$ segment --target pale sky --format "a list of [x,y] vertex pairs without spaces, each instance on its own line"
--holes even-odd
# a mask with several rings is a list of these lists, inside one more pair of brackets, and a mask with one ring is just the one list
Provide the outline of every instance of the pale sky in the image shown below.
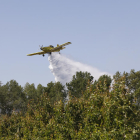
[[118,71],[123,73],[124,71],[129,72],[132,68],[136,71],[140,71],[140,1],[138,0],[92,0],[26,0],[22,1],[16,0],[0,0],[0,80],[4,84],[13,79],[17,81],[20,85],[24,86],[26,82],[33,83],[37,86],[40,82],[45,87],[49,82],[54,81],[54,77],[49,68],[48,56],[43,57],[39,55],[35,56],[26,56],[27,54],[40,51],[39,49],[39,45],[47,46],[50,45],[56,46],[58,44],[62,44],[66,42],[73,42],[60,52],[66,55],[72,59],[91,66],[103,71],[114,74]]

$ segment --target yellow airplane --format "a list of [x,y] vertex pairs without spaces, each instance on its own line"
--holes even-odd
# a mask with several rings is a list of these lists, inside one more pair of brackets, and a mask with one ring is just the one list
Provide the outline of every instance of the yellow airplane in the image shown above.
[[55,47],[51,45],[47,46],[48,47],[43,47],[43,44],[41,47],[39,46],[42,51],[40,52],[29,54],[27,54],[27,56],[38,55],[43,55],[44,58],[45,55],[43,54],[49,53],[47,54],[51,54],[53,52],[59,52],[60,54],[60,50],[65,49],[64,45],[65,46],[71,44],[71,42],[66,42],[68,43],[65,43],[61,45],[57,44],[57,47]]

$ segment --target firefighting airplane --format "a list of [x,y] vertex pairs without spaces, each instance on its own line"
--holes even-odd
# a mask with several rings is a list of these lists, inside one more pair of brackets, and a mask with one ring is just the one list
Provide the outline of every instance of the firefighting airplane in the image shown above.
[[60,50],[65,49],[64,45],[65,46],[71,44],[71,42],[66,42],[68,43],[65,43],[61,45],[57,44],[57,47],[55,47],[51,45],[47,46],[48,47],[43,47],[43,44],[41,47],[39,46],[42,51],[40,52],[29,54],[27,54],[27,56],[38,55],[43,55],[44,58],[45,55],[43,54],[49,53],[47,54],[51,54],[53,52],[59,52],[60,54]]

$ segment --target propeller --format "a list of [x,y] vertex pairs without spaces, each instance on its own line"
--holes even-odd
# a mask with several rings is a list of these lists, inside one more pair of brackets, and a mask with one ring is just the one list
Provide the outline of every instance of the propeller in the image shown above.
[[42,51],[43,44],[41,47],[39,44],[39,46]]

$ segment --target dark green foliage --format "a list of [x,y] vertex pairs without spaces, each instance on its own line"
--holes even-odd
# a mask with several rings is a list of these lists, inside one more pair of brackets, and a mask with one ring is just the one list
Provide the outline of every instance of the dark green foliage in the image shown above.
[[28,83],[26,83],[24,87],[24,92],[26,95],[28,99],[28,100],[32,99],[36,100],[37,98],[36,99],[37,93],[37,92],[34,84],[31,84],[31,85]]
[[25,113],[27,110],[27,105],[30,100],[32,100],[32,104],[37,104],[38,102],[38,98],[39,98],[44,94],[42,93],[47,92],[48,95],[52,104],[57,101],[61,100],[65,101],[64,100],[66,97],[65,85],[64,87],[60,82],[54,83],[48,83],[47,87],[44,87],[40,84],[39,84],[36,89],[34,84],[32,84],[26,83],[23,89],[21,86],[19,86],[17,82],[13,80],[10,81],[5,84],[6,85],[0,86],[0,104],[1,114],[6,114],[11,115],[13,108],[15,112],[20,111],[23,113]]
[[93,79],[93,75],[92,77],[91,74],[87,72],[83,72],[79,71],[81,72],[76,72],[76,75],[74,75],[71,82],[67,83],[66,84],[68,90],[71,94],[72,96],[77,97],[78,97],[78,98],[82,96],[82,91],[83,93],[86,89],[86,86],[89,80],[91,83]]
[[[93,84],[93,89],[97,89],[96,88],[97,85],[101,90],[102,88],[102,91],[104,91],[103,86],[106,81],[107,90],[108,88],[108,91],[111,84],[112,80],[110,76],[106,75],[102,75],[102,77],[101,75],[97,81],[95,79],[95,82]],[[101,87],[99,87],[99,86],[100,86]]]
[[[129,89],[126,88],[125,81],[124,75],[114,82],[111,92],[108,90],[108,86],[106,80],[103,85],[96,86],[96,90],[92,90],[93,86],[92,83],[88,82],[81,98],[73,98],[70,94],[68,103],[65,106],[62,100],[58,101],[53,105],[47,94],[42,94],[38,100],[37,99],[37,104],[33,104],[34,102],[30,100],[26,114],[23,117],[21,113],[16,114],[14,113],[9,117],[4,115],[0,122],[0,139],[59,139],[73,140],[77,139],[106,140],[124,140],[122,139],[131,140],[129,139],[140,140],[140,112],[137,105],[135,104],[136,100],[136,96],[129,93]],[[50,94],[52,86],[47,86],[51,88],[46,89]],[[54,86],[53,82],[49,84]],[[101,91],[103,87],[104,91]]]
[[[80,139],[99,140],[132,140],[140,140],[140,111],[136,103],[138,95],[139,81],[139,73],[133,71],[129,73],[131,74],[125,73],[122,76],[119,72],[114,75],[112,90],[109,89],[110,83],[111,82],[110,77],[106,76],[101,76],[97,82],[92,84],[91,78],[87,80],[82,91],[78,91],[84,96],[77,97],[73,97],[73,95],[69,94],[69,100],[66,105],[63,101],[66,94],[64,87],[61,83],[55,83],[51,82],[45,87],[39,84],[36,90],[33,84],[32,85],[26,84],[26,88],[24,90],[30,98],[29,103],[28,101],[27,109],[24,115],[21,109],[21,112],[13,112],[11,116],[3,115],[0,116],[0,140],[9,139],[19,139],[23,140],[26,139],[30,140],[34,139],[38,139],[42,140],[47,139],[49,140],[54,139],[58,140],[62,139],[71,140],[75,139],[82,140]],[[16,107],[14,103],[8,104],[7,95],[14,99],[18,100],[17,96],[12,96],[23,92],[23,90],[15,81],[12,81],[7,84],[0,87],[0,94],[2,98],[0,100],[0,104],[6,104],[11,105],[11,108]],[[21,98],[26,97],[24,93]],[[36,94],[34,93],[38,94],[35,97],[31,96]],[[2,94],[7,92],[11,94]],[[45,91],[48,93],[41,93]],[[93,90],[93,84],[95,85]],[[14,90],[16,86],[17,90]]]
[[48,97],[49,97],[52,104],[57,101],[61,100],[64,101],[64,99],[65,99],[67,95],[65,90],[65,86],[64,86],[59,82],[55,82],[57,83],[50,82],[49,84],[48,82],[46,89],[45,87],[45,91],[48,95]]
[[1,86],[0,89],[0,104],[1,112],[2,114],[6,114],[6,113],[10,115],[13,109],[15,109],[17,111],[24,109],[26,107],[25,100],[26,102],[26,97],[23,91],[23,88],[20,86],[18,84],[15,80],[11,80],[11,81],[6,83],[6,85]]
[[2,86],[2,82],[0,80],[0,88]]
[[135,71],[133,68],[130,72],[130,73],[125,72],[122,74],[119,72],[115,72],[117,73],[113,76],[115,80],[119,80],[122,76],[125,76],[125,83],[128,88],[129,88],[130,92],[134,92],[138,90],[140,86],[140,71],[135,72]]
[[125,72],[122,74],[119,72],[115,72],[117,73],[113,76],[115,81],[118,81],[120,78],[124,76],[125,77],[125,81],[124,79],[126,87],[128,88],[130,93],[133,94],[135,94],[136,95],[138,99],[137,103],[140,105],[140,71],[135,72],[135,71],[133,68],[130,72],[130,73]]
[[44,93],[45,89],[40,83],[37,87],[36,91],[37,95],[37,99],[38,98]]

